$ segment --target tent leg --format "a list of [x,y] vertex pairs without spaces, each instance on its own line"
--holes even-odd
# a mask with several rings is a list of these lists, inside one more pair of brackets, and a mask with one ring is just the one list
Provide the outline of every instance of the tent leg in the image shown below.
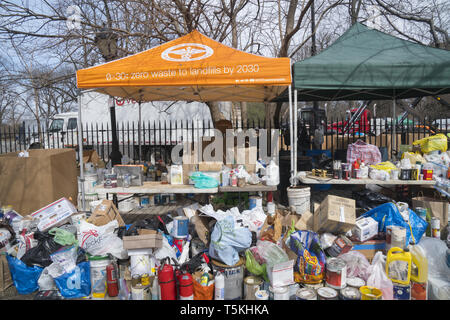
[[142,158],[141,135],[141,120],[142,122],[141,115],[141,101],[139,101],[139,112],[138,129],[138,135],[139,153],[139,164],[143,163],[142,162]]
[[392,124],[392,128],[393,142],[391,154],[392,156],[392,151],[396,151],[397,147],[397,143],[396,128],[396,102],[395,95],[394,93],[393,105],[393,109]]
[[298,129],[298,112],[297,95],[297,91],[298,90],[294,89],[294,147],[295,145],[294,152],[294,185],[297,185],[296,177],[297,177],[297,169],[298,145],[298,133],[297,135]]
[[292,100],[292,89],[290,84],[288,88],[289,98],[289,106],[290,126],[290,151],[291,157],[290,184],[293,185],[294,161],[293,157],[294,153],[294,143],[293,138],[294,134],[293,123],[293,119]]
[[79,155],[80,171],[81,193],[81,195],[82,211],[86,211],[85,204],[85,199],[84,180],[84,171],[83,154],[83,150],[82,129],[82,123],[81,102],[81,92],[79,92],[78,97],[78,143]]

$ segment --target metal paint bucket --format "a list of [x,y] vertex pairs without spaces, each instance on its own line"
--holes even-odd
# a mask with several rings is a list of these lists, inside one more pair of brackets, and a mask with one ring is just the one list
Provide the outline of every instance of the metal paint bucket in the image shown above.
[[244,265],[244,259],[241,257],[237,264],[233,266],[229,266],[222,263],[217,260],[211,259],[212,265],[214,271],[220,271],[224,273],[225,279],[225,300],[241,300],[242,298],[243,285]]
[[359,289],[361,287],[366,285],[365,281],[363,279],[356,277],[350,277],[352,278],[347,278],[346,285],[347,283],[347,287],[353,287]]
[[178,216],[173,219],[172,237],[173,236],[179,238],[183,237],[187,237],[188,235],[189,218],[180,216]]
[[255,293],[261,289],[261,285],[263,281],[261,278],[254,276],[249,276],[245,278],[244,279],[244,299],[247,300],[256,300]]
[[317,290],[318,300],[338,300],[338,292],[334,289],[330,287],[322,287]]
[[359,289],[361,294],[361,300],[382,300],[382,291],[379,289],[374,287],[368,286],[364,286]]
[[411,288],[410,284],[406,285],[401,284],[397,283],[393,283],[393,299],[396,300],[411,300]]
[[343,259],[337,258],[331,258],[327,261],[326,268],[326,284],[330,287],[336,289],[343,289],[346,285],[346,263]]
[[298,289],[296,295],[296,300],[317,300],[317,295],[316,290],[315,290],[311,288],[300,288],[302,289]]
[[354,287],[347,287],[343,289],[341,289],[339,295],[341,300],[361,300],[361,295],[360,290]]

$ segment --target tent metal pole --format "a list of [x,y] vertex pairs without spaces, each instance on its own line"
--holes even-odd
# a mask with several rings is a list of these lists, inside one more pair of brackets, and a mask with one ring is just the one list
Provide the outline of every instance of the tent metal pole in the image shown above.
[[82,119],[81,104],[82,106],[81,97],[81,90],[79,90],[77,100],[78,98],[78,126],[77,124],[78,130],[78,143],[79,155],[80,173],[81,195],[82,210],[86,212],[85,204],[85,200],[84,179],[84,173],[83,152],[82,127]]
[[291,186],[293,183],[293,175],[294,171],[293,162],[294,149],[293,134],[294,134],[293,129],[293,119],[292,100],[292,88],[290,84],[288,88],[289,98],[289,106],[290,126],[290,147],[291,161],[290,180]]
[[[298,133],[297,135],[298,129],[298,112],[297,95],[297,91],[298,90],[294,89],[294,179],[296,178],[297,174],[297,168],[298,146]],[[298,182],[294,181],[294,185],[298,184],[296,183]]]
[[138,135],[139,153],[139,164],[143,163],[142,162],[142,154],[141,137],[141,120],[142,122],[141,115],[141,99],[138,104],[139,108],[139,112],[138,129]]
[[[392,150],[395,151],[396,151],[397,147],[397,143],[396,128],[396,107],[395,91],[394,90],[393,106],[393,110],[392,127],[393,143]],[[392,156],[392,151],[391,154]]]

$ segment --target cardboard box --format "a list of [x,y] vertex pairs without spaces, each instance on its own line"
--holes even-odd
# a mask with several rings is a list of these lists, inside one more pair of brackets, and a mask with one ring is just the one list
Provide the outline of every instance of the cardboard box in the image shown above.
[[118,210],[114,205],[113,201],[104,199],[94,210],[91,215],[87,221],[88,222],[97,226],[102,226],[114,220],[117,220],[119,227],[126,226]]
[[0,296],[10,288],[14,286],[10,272],[8,263],[6,258],[6,254],[0,254]]
[[384,240],[371,240],[363,242],[353,241],[353,246],[352,250],[354,251],[358,251],[364,255],[369,261],[370,263],[377,251],[383,251],[386,247],[386,241]]
[[298,220],[295,225],[295,228],[298,230],[307,230],[314,231],[314,215],[309,211],[305,211]]
[[133,249],[157,248],[162,248],[162,235],[158,233],[156,234],[147,234],[135,236],[124,236],[123,239],[123,247],[128,250]]
[[143,165],[115,165],[114,167],[114,171],[117,175],[117,186],[119,187],[123,187],[123,180],[122,176],[128,173],[131,177],[131,181],[130,186],[142,186],[144,181],[143,174]]
[[0,155],[0,203],[7,205],[11,205],[13,209],[23,216],[28,215],[43,207],[64,197],[76,204],[78,193],[77,171],[76,154],[74,149],[33,149],[28,151],[30,156],[26,158],[19,158],[17,152]]
[[375,237],[378,233],[378,222],[374,220],[374,219],[370,217],[366,217],[358,220],[357,219],[355,227],[351,230],[352,236],[353,238],[354,236],[357,241],[363,242],[371,239]]
[[198,165],[199,171],[205,172],[214,171],[221,171],[222,169],[223,162],[215,162],[212,161],[208,162],[200,162]]
[[105,168],[105,164],[103,160],[101,159],[96,151],[97,150],[83,150],[83,163],[93,163],[95,168]]
[[34,219],[38,219],[39,221],[37,226],[40,231],[45,231],[53,227],[56,227],[65,223],[69,220],[70,216],[78,212],[76,208],[70,201],[65,198],[62,198],[31,214]]
[[322,202],[319,208],[318,215],[318,232],[329,232],[335,234],[344,233],[351,229],[355,226],[356,214],[355,207],[355,200],[331,195],[328,195]]

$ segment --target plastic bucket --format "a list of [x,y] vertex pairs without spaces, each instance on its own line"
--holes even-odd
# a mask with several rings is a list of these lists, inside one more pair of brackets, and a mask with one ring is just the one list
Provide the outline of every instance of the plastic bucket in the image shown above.
[[219,271],[223,272],[225,278],[225,282],[224,289],[225,287],[224,298],[226,300],[241,300],[242,298],[243,285],[244,267],[244,261],[242,257],[237,264],[233,266],[229,266],[222,263],[213,259],[211,260],[213,269],[215,271]]
[[288,198],[289,202],[289,206],[294,206],[297,214],[302,214],[307,211],[310,211],[310,187],[288,187],[287,190]]
[[106,294],[107,288],[106,284],[107,282],[106,268],[110,261],[109,256],[92,256],[88,255],[90,266],[90,272],[92,291],[92,299],[104,299]]
[[382,291],[379,289],[374,287],[368,286],[362,286],[361,288],[360,286],[361,300],[381,300],[382,298]]
[[[84,177],[84,192],[87,193],[95,193],[95,189],[94,189],[97,184],[97,180],[98,178],[97,174],[85,174]],[[78,177],[78,187],[80,193],[81,191],[81,184],[80,177]]]
[[136,249],[132,250],[128,250],[128,254],[130,258],[130,272],[132,277],[135,275],[141,275],[145,274],[152,275],[155,273],[155,263],[150,257],[151,249]]
[[125,194],[117,194],[118,204],[118,209],[119,213],[127,213],[139,206],[136,200],[133,196],[133,194],[129,194],[127,193]]

